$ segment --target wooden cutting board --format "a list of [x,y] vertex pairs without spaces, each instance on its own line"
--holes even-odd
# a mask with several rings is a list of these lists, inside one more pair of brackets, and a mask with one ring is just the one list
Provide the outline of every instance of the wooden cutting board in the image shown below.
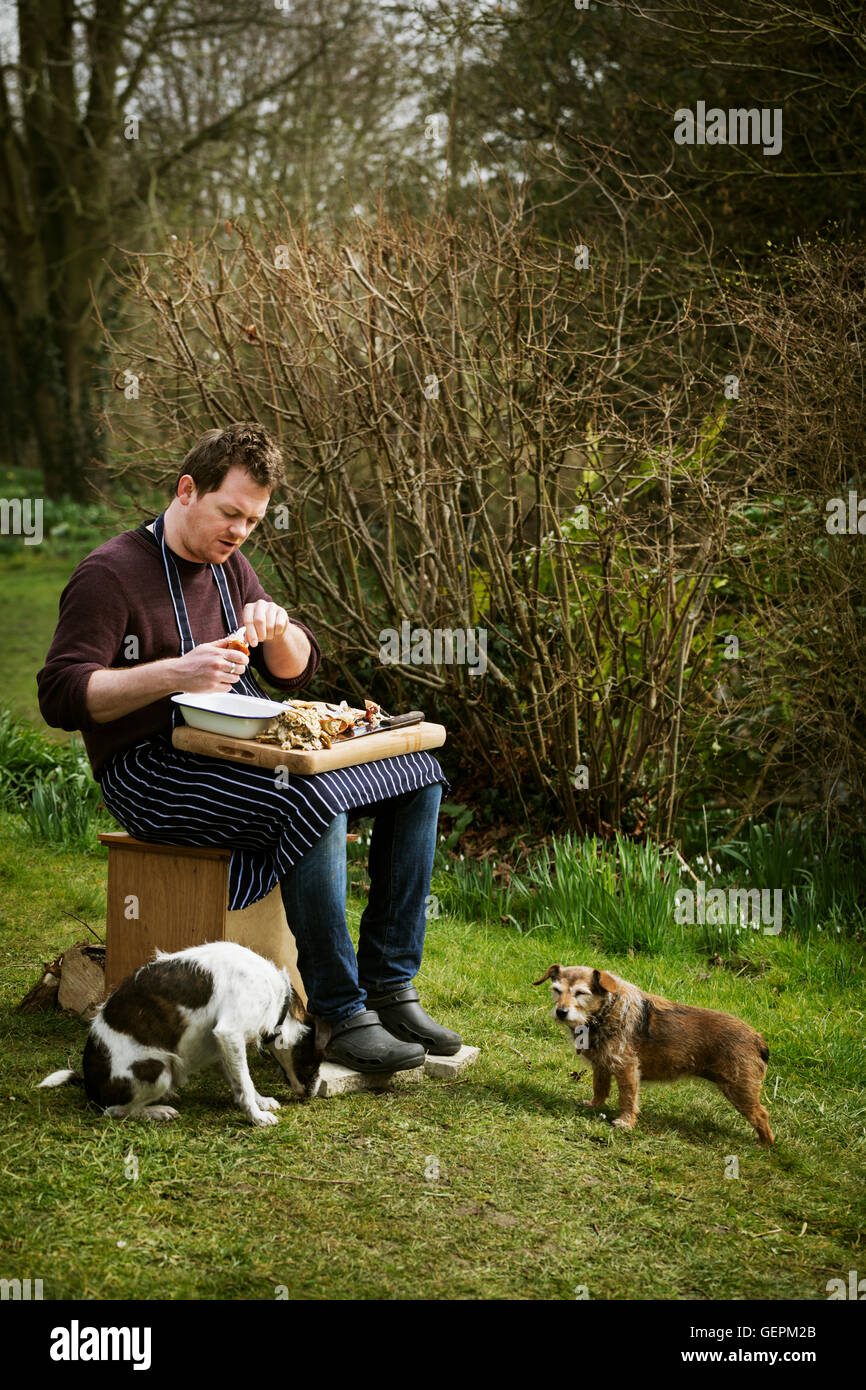
[[445,726],[425,721],[402,729],[388,730],[337,743],[329,749],[315,751],[283,750],[274,745],[197,730],[185,725],[176,726],[172,736],[173,745],[182,750],[274,770],[283,766],[290,774],[310,775],[339,768],[362,764],[405,753],[438,748],[446,742]]

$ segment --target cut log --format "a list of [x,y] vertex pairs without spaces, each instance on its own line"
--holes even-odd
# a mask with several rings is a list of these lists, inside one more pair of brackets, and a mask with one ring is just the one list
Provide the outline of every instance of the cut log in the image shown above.
[[42,977],[16,1008],[22,1012],[59,1008],[76,1013],[87,1021],[92,1019],[104,995],[105,985],[104,967],[105,963],[105,948],[80,940],[53,961],[44,965]]
[[44,1009],[51,1009],[57,1007],[57,995],[60,981],[61,967],[61,957],[57,957],[53,962],[44,964],[42,977],[21,1001],[17,1007],[17,1011],[26,1012],[33,1012]]
[[104,969],[105,949],[80,941],[64,953],[61,959],[61,976],[57,999],[60,1008],[73,1012],[88,1020],[93,1018],[104,995],[105,983]]

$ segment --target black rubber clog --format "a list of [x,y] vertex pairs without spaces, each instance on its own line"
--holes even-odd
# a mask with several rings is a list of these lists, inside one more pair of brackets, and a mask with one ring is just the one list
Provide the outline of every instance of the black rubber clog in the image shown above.
[[372,996],[368,994],[367,1001],[369,1008],[375,1011],[384,1027],[396,1038],[408,1043],[416,1043],[434,1055],[451,1056],[457,1053],[463,1045],[461,1035],[436,1023],[420,1005],[418,993],[414,986],[407,987],[381,995]]
[[325,1052],[325,1059],[363,1073],[387,1073],[411,1069],[423,1065],[425,1055],[424,1048],[411,1040],[401,1041],[383,1026],[376,1012],[367,1009],[333,1026]]

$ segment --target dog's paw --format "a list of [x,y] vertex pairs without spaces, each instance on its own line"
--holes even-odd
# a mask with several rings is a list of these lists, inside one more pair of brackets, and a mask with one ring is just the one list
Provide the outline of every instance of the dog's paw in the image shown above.
[[153,1105],[144,1108],[141,1113],[142,1117],[150,1120],[161,1121],[167,1121],[172,1120],[178,1117],[179,1112],[171,1106],[157,1105]]
[[256,1102],[260,1110],[267,1111],[278,1111],[281,1107],[279,1102],[275,1099],[271,1097],[263,1097],[257,1094],[256,1097]]
[[612,1123],[614,1127],[630,1130],[634,1128],[635,1122],[635,1117],[631,1116],[618,1116]]
[[264,1110],[253,1110],[248,1112],[248,1117],[253,1125],[260,1127],[272,1126],[278,1123],[277,1116]]
[[590,1099],[583,1099],[578,1102],[582,1107],[596,1109],[602,1109],[607,1102],[596,1102]]

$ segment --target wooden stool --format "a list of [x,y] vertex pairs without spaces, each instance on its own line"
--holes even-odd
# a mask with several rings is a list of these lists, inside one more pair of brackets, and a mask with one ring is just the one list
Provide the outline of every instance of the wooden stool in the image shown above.
[[298,971],[296,944],[286,919],[278,884],[265,898],[241,911],[227,911],[230,852],[228,848],[154,844],[138,840],[124,832],[98,833],[98,840],[108,846],[108,899],[106,929],[106,994],[140,966],[152,960],[157,948],[169,953],[213,941],[236,941],[289,970],[293,988],[306,1005],[306,994]]

